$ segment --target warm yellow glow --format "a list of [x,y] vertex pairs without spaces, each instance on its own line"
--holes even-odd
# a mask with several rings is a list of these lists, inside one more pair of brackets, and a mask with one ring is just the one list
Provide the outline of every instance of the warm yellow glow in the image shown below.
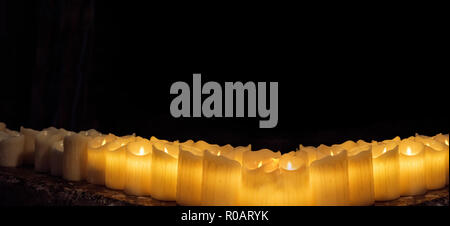
[[258,164],[258,168],[260,168],[262,166],[262,162],[261,160]]
[[287,166],[287,170],[292,170],[293,169],[292,166],[291,162],[289,161],[288,160]]
[[406,155],[407,154],[408,155],[412,155],[412,152],[410,147],[407,147]]
[[121,146],[124,146],[125,144],[126,143],[121,143]]
[[383,154],[386,153],[387,149],[388,148],[384,147]]
[[102,146],[106,144],[106,142],[105,138],[102,142],[101,146]]
[[449,141],[447,140],[445,140],[445,144],[448,146],[449,145]]
[[167,153],[168,153],[166,146],[165,148],[164,146],[164,152]]
[[217,154],[217,156],[220,156],[221,152],[219,151]]
[[331,150],[331,156],[334,156],[333,152]]
[[140,146],[139,155],[144,155],[144,149],[145,148],[141,147]]

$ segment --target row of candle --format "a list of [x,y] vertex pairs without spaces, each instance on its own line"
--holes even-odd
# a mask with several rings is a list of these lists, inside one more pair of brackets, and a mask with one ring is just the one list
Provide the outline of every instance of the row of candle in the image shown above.
[[149,195],[158,200],[176,201],[182,205],[370,205],[377,201],[393,200],[401,196],[418,195],[430,190],[441,188],[448,184],[448,134],[429,137],[418,135],[402,140],[398,137],[380,142],[350,141],[331,146],[305,147],[301,145],[298,150],[283,154],[266,149],[255,151],[251,151],[251,146],[243,147],[221,146],[201,141],[172,142],[155,138],[147,139],[133,135],[118,137],[112,134],[104,135],[94,130],[84,131],[77,133],[51,127],[40,131],[23,128],[18,132],[10,130],[0,124],[0,166],[18,167],[21,163],[33,164],[37,172],[47,172],[71,181],[86,180],[90,183],[101,185],[133,195]]

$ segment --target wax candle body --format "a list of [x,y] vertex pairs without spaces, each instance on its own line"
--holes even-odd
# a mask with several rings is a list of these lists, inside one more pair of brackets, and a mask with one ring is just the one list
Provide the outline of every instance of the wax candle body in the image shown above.
[[109,135],[99,136],[92,139],[88,142],[87,147],[87,166],[86,172],[87,170],[86,179],[90,184],[105,185],[105,149],[107,144],[117,137],[109,133]]
[[34,165],[35,142],[36,137],[39,132],[35,130],[27,128],[21,127],[20,128],[20,133],[24,135],[24,144],[23,159],[23,163],[27,165]]
[[202,205],[222,206],[237,205],[238,203],[240,182],[241,178],[241,165],[237,161],[229,159],[227,157],[215,155],[206,150],[205,152],[204,150],[202,188]]
[[90,139],[90,137],[84,135],[78,134],[73,134],[65,137],[63,143],[64,147],[63,158],[63,166],[62,175],[64,179],[71,181],[80,181],[86,179],[87,151],[87,144]]
[[63,130],[59,130],[51,128],[40,132],[36,135],[35,144],[34,167],[36,172],[50,172],[50,151],[54,143],[58,141],[63,139],[70,132]]
[[396,199],[400,197],[400,172],[399,157],[398,146],[396,146],[392,149],[387,149],[386,144],[372,144],[372,156],[374,184],[374,193],[376,201],[385,201],[392,200]]
[[124,190],[127,194],[142,196],[143,195],[150,195],[151,191],[151,178],[152,148],[151,143],[147,140],[142,141],[132,142],[127,144],[126,169],[126,180]]
[[445,175],[446,173],[446,185],[448,185],[449,179],[449,135],[447,134],[442,134],[440,133],[433,137],[433,139],[446,145],[447,147],[445,151],[446,151],[445,170],[446,170]]
[[343,150],[338,154],[331,155],[315,161],[311,165],[311,180],[315,205],[323,206],[348,205],[350,200],[349,199],[348,165],[347,155],[347,151]]
[[426,184],[427,190],[439,189],[445,186],[446,182],[446,165],[449,162],[446,162],[448,153],[448,147],[444,144],[437,141],[430,137],[423,136],[416,134],[415,141],[419,142],[425,145],[424,147],[425,153],[425,172]]
[[403,140],[399,146],[400,159],[399,157],[400,165],[400,194],[403,196],[418,195],[426,193],[425,163],[425,157],[424,144],[416,142],[407,140]]
[[315,148],[311,146],[306,146],[300,145],[299,150],[303,152],[307,153],[308,159],[308,166],[310,166],[312,162],[314,162],[317,158],[317,152],[316,148]]
[[0,166],[5,167],[16,167],[21,165],[22,164],[22,160],[24,144],[24,136],[20,134],[16,133],[10,133],[0,132]]
[[201,205],[201,193],[203,166],[203,151],[189,146],[180,145],[180,151],[178,159],[177,187],[176,192],[176,200],[178,204],[183,205],[193,205],[197,206]]
[[128,143],[136,140],[136,137],[132,136],[127,136],[125,137],[120,137],[111,142],[106,145],[105,156],[105,186],[109,188],[119,190],[123,190],[125,186],[126,174],[126,147],[125,147]]
[[307,206],[312,205],[312,198],[310,186],[309,173],[308,158],[307,153],[299,151],[297,152],[291,152],[283,155],[280,160],[280,180],[282,188],[280,191],[282,196],[282,199],[280,205],[289,206]]
[[280,192],[279,178],[280,174],[278,162],[281,157],[280,152],[274,152],[268,149],[263,149],[258,151],[246,152],[243,156],[243,163],[241,179],[241,183],[239,205],[256,206],[279,205],[282,201],[282,196]]
[[49,152],[50,168],[50,174],[54,176],[62,176],[63,158],[64,147],[63,140],[59,140],[55,142],[54,142],[51,147]]
[[178,166],[178,162],[179,146],[170,142],[166,143],[158,142],[153,144],[152,163],[152,175],[151,196],[159,200],[172,201],[176,201],[177,176]]
[[372,155],[371,146],[367,145],[355,147],[348,151],[348,169],[349,189],[349,193],[350,205],[364,206],[373,204],[375,200],[374,197],[374,181],[373,172]]

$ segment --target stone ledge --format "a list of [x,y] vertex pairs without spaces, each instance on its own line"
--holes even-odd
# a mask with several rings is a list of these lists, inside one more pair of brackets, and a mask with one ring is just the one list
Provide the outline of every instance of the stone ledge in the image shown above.
[[[149,197],[139,197],[125,194],[121,191],[113,190],[107,188],[103,186],[94,185],[86,182],[69,182],[57,177],[52,176],[45,174],[37,173],[31,168],[10,168],[0,167],[0,206],[31,206],[35,205],[56,206],[175,206],[176,202],[169,202],[156,200]],[[448,187],[440,190],[430,191],[426,195],[402,197],[396,200],[385,202],[376,202],[374,206],[410,206],[414,205],[435,206],[449,206],[449,192]]]

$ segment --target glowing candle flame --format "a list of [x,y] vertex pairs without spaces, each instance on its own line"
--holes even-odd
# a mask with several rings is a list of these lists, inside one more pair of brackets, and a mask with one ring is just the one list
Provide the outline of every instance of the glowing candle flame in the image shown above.
[[217,154],[217,156],[220,156],[221,152],[219,151]]
[[140,147],[139,151],[139,155],[144,155],[144,148],[142,147]]
[[164,152],[167,153],[168,153],[166,146],[165,148],[164,146]]
[[102,142],[101,146],[102,144],[102,146],[106,144],[106,140],[104,139]]
[[288,161],[287,165],[287,169],[290,170],[292,170],[292,168],[293,170],[292,165],[290,161]]
[[258,164],[258,168],[260,168],[262,166],[262,162],[261,160]]
[[412,152],[410,147],[407,147],[407,155],[412,155]]
[[445,140],[445,144],[448,146],[449,145],[449,141],[447,140]]
[[333,152],[331,150],[331,156],[334,156]]
[[126,143],[121,143],[121,146],[124,146],[125,144]]
[[388,148],[384,147],[383,154],[386,153],[387,149]]

